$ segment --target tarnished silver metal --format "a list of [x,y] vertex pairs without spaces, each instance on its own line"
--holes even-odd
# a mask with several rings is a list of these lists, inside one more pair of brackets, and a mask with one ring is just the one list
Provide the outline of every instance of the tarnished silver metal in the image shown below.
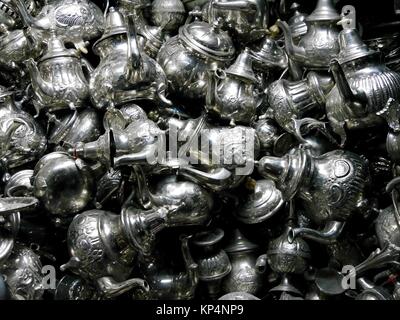
[[[21,27],[22,23],[21,18],[12,1],[10,0],[2,0],[0,3],[0,25],[2,25],[8,30],[12,30]],[[36,15],[37,13],[38,5],[36,1],[32,0],[24,0],[23,3],[25,4],[27,11],[31,14]]]
[[231,292],[229,293],[224,295],[219,298],[218,300],[260,300],[260,299],[253,295],[249,293],[245,292]]
[[31,58],[27,60],[27,66],[30,73],[33,89],[35,96],[33,103],[38,115],[43,108],[50,112],[66,108],[74,109],[82,106],[83,102],[89,97],[89,85],[87,77],[85,76],[84,69],[89,73],[93,70],[88,61],[79,55],[78,51],[71,49],[66,49],[61,40],[53,33],[48,41],[46,53],[41,57],[37,63]]
[[295,43],[297,44],[302,37],[306,35],[308,29],[306,21],[307,15],[299,11],[300,6],[298,3],[294,2],[291,6],[290,8],[293,12],[293,16],[288,20],[288,24],[290,28],[291,31],[291,35]]
[[257,90],[257,80],[252,68],[252,58],[248,49],[245,49],[238,57],[234,64],[225,70],[218,69],[210,73],[207,89],[206,102],[206,108],[209,114],[216,116],[226,121],[229,121],[232,126],[236,123],[242,123],[247,124],[252,122],[255,118],[257,109],[262,102],[261,92]]
[[22,0],[11,0],[14,5],[18,8],[18,12],[26,26],[41,32],[44,39],[48,37],[49,32],[54,31],[58,37],[62,38],[64,41],[73,43],[75,47],[85,53],[87,53],[85,41],[99,37],[103,30],[103,14],[98,6],[89,0],[60,0],[54,1],[44,6],[34,18],[29,12],[25,4]]
[[7,182],[4,188],[4,196],[9,197],[33,196],[33,187],[31,183],[31,178],[33,174],[33,170],[22,170],[17,172],[10,177]]
[[88,282],[83,279],[73,275],[64,275],[57,284],[54,295],[54,300],[97,300],[98,296],[95,288],[88,283]]
[[41,300],[44,292],[42,266],[39,256],[30,249],[20,245],[16,245],[11,254],[5,263],[0,263],[0,271],[4,278],[10,293],[10,298],[13,300]]
[[157,62],[139,50],[136,35],[135,27],[131,16],[124,17],[116,8],[110,7],[107,17],[105,31],[101,38],[94,43],[93,48],[94,53],[100,56],[100,63],[93,72],[90,81],[90,92],[92,101],[95,107],[102,109],[112,106],[116,106],[133,101],[140,100],[157,100],[162,103],[170,105],[172,103],[165,97],[166,87],[166,80],[164,72]]
[[244,43],[252,42],[263,37],[266,33],[269,21],[269,5],[268,1],[264,0],[210,0],[208,4],[204,6],[203,19],[211,23],[218,19],[222,19],[227,29],[235,32],[238,38]]
[[338,40],[339,30],[337,23],[341,18],[334,8],[332,0],[319,0],[314,11],[309,15],[305,19],[307,26],[307,32],[299,41],[297,45],[294,42],[292,31],[286,22],[278,20],[277,25],[283,30],[285,37],[285,45],[287,53],[292,60],[308,69],[321,69],[325,70],[329,69],[329,64],[330,60],[337,57],[339,53],[339,44]]
[[234,59],[235,49],[232,40],[226,32],[220,30],[219,26],[213,25],[203,22],[196,21],[179,28],[179,35],[173,37],[166,41],[160,50],[157,59],[158,62],[165,72],[168,82],[169,88],[175,93],[188,98],[204,98],[206,94],[207,82],[207,75],[209,71],[214,71],[218,68],[223,68]]
[[244,292],[256,295],[262,287],[262,275],[256,271],[257,250],[258,246],[247,239],[243,236],[239,229],[235,229],[231,238],[228,244],[224,249],[228,256],[232,266],[232,271],[223,279],[222,288],[225,293],[233,292]]
[[52,152],[41,158],[37,163],[34,170],[32,183],[34,190],[34,194],[41,202],[46,210],[55,218],[58,224],[58,219],[72,217],[84,209],[93,200],[94,194],[94,176],[91,168],[80,159],[75,159],[63,152]]

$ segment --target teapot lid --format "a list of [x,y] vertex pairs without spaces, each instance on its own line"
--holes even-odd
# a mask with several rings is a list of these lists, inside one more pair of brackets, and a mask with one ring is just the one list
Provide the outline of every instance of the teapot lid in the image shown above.
[[112,7],[110,7],[106,19],[104,32],[101,38],[96,41],[93,46],[93,51],[97,51],[95,49],[99,43],[108,38],[117,35],[123,34],[127,34],[128,31],[127,26],[125,22],[124,17],[116,8]]
[[253,224],[262,222],[268,219],[274,215],[281,208],[284,203],[281,191],[275,187],[275,183],[271,180],[264,179],[256,181],[254,192],[250,194],[247,198],[245,202],[235,213],[236,218],[240,221],[247,224]]
[[339,34],[338,42],[339,40],[340,51],[338,56],[338,60],[340,64],[355,60],[360,58],[378,54],[378,52],[368,47],[362,40],[356,29],[349,29],[347,28],[342,30]]
[[78,57],[78,55],[77,50],[71,49],[67,49],[64,44],[62,40],[60,39],[53,33],[50,38],[48,42],[47,48],[47,52],[40,58],[39,62],[58,57]]
[[164,38],[165,40],[165,35],[162,27],[152,26],[146,24],[137,30],[138,35],[141,35],[155,44],[160,47],[163,43]]
[[337,11],[335,9],[332,3],[332,0],[318,0],[318,1],[317,5],[315,9],[306,19],[307,22],[324,21],[339,21],[341,18]]
[[290,27],[292,35],[293,38],[297,38],[307,33],[308,28],[306,22],[305,24],[306,17],[307,19],[307,14],[302,13],[297,10],[301,6],[297,3],[295,2],[291,5],[290,9],[294,11],[294,13],[292,17],[288,20],[288,23]]
[[245,48],[244,52],[240,53],[236,60],[225,72],[228,74],[244,78],[251,81],[252,82],[257,82],[254,72],[252,68],[252,58],[251,56],[248,48]]
[[265,38],[260,49],[256,50],[251,50],[251,53],[255,60],[259,62],[264,66],[269,68],[274,67],[278,67],[283,69],[287,67],[288,63],[288,58],[285,52],[285,50],[278,46],[277,42],[269,37],[265,37]]
[[179,39],[192,49],[208,57],[221,61],[226,61],[230,60],[234,57],[235,49],[231,38],[227,32],[222,31],[216,26],[214,26],[205,22],[195,21],[193,23],[187,24],[180,27],[179,32]]
[[243,235],[239,229],[235,229],[233,233],[233,236],[230,241],[228,245],[224,249],[224,251],[228,253],[232,253],[248,251],[253,251],[258,248],[258,246],[250,241],[246,238]]

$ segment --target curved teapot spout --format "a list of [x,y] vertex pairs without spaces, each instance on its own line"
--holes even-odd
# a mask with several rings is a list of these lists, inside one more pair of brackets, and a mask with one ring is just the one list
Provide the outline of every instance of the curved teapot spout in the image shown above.
[[145,280],[137,278],[133,278],[122,282],[116,282],[113,278],[109,277],[103,277],[97,280],[97,285],[101,293],[107,298],[112,298],[120,295],[134,288],[139,287],[143,289],[144,291],[148,292],[150,288],[148,284]]
[[26,27],[30,27],[35,29],[44,30],[48,30],[48,26],[44,26],[34,19],[28,11],[25,4],[22,0],[11,0],[16,7],[21,17],[22,22],[23,22]]
[[135,72],[141,67],[142,63],[142,59],[137,41],[136,29],[133,21],[130,15],[127,18],[128,27],[127,36],[127,48],[128,46],[127,55],[127,60],[126,79],[135,79]]
[[219,185],[223,185],[228,184],[233,174],[228,170],[224,168],[220,168],[214,169],[209,172],[202,171],[189,166],[179,167],[178,174],[186,177],[191,180],[198,183],[206,183]]
[[277,24],[280,29],[282,29],[285,39],[285,45],[286,51],[289,56],[295,60],[302,60],[306,59],[306,53],[304,48],[296,45],[293,40],[291,31],[289,25],[284,21],[282,21],[278,19],[276,24]]
[[296,237],[300,237],[314,241],[323,244],[330,244],[335,242],[342,232],[346,222],[331,221],[326,224],[324,228],[320,231],[314,229],[306,228],[290,228],[288,234],[288,240],[291,244]]
[[27,67],[32,81],[32,85],[35,92],[40,98],[41,95],[52,96],[54,93],[54,89],[52,84],[44,80],[41,75],[36,63],[32,58],[29,58],[26,62]]

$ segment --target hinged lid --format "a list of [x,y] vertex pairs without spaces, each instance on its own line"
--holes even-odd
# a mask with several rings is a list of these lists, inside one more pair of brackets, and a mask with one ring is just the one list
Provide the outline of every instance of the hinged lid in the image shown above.
[[218,60],[226,61],[230,60],[234,57],[235,49],[232,40],[228,34],[217,27],[204,22],[196,21],[194,22],[180,27],[179,32],[179,39],[192,49],[208,57]]

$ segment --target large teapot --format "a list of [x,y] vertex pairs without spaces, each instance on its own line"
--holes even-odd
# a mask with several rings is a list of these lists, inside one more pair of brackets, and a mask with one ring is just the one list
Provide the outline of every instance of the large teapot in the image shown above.
[[337,85],[331,90],[326,99],[326,110],[327,116],[333,129],[341,138],[342,145],[344,144],[347,136],[346,129],[351,130],[372,127],[382,123],[382,119],[375,113],[384,108],[389,98],[397,100],[400,98],[400,74],[391,70],[383,63],[379,61],[377,52],[367,47],[362,41],[357,31],[351,28],[345,28],[339,35],[340,52],[337,59],[332,61],[331,68]]
[[172,104],[165,96],[166,86],[166,80],[164,72],[157,62],[139,50],[136,35],[136,31],[130,16],[127,17],[128,23],[124,22],[124,16],[119,12],[115,8],[111,7],[107,16],[105,33],[93,46],[94,53],[100,56],[101,61],[93,73],[90,82],[90,91],[92,100],[95,106],[100,109],[112,106],[118,106],[125,103],[137,100],[156,100],[161,103],[169,105]]
[[334,8],[331,0],[319,0],[315,10],[308,16],[305,19],[307,26],[307,33],[302,37],[297,45],[294,42],[292,33],[288,24],[279,20],[277,24],[284,31],[286,51],[291,59],[302,66],[308,69],[328,69],[330,60],[337,57],[339,50],[338,36],[339,30],[336,24],[341,18]]
[[252,69],[252,58],[248,49],[245,49],[245,51],[239,55],[235,63],[226,70],[222,70],[218,69],[210,74],[206,100],[206,109],[212,115],[216,115],[224,120],[228,120],[233,126],[236,122],[248,124],[253,121],[255,117],[257,108],[262,102],[261,94],[257,89],[257,80]]
[[175,93],[187,98],[204,98],[206,94],[207,84],[207,73],[226,66],[234,57],[235,49],[233,45],[232,40],[226,32],[221,31],[219,27],[203,22],[196,21],[180,27],[178,35],[167,40],[161,48],[159,52],[157,60],[164,70],[167,77],[170,89]]
[[53,33],[48,42],[48,47],[46,52],[37,63],[31,58],[27,60],[29,71],[35,96],[33,103],[38,114],[43,108],[51,112],[57,110],[69,108],[74,109],[82,106],[83,102],[88,98],[89,92],[89,86],[88,81],[83,71],[84,67],[89,74],[92,70],[92,68],[88,61],[80,56],[76,50],[70,49],[66,49],[61,40]]
[[49,31],[55,31],[56,35],[63,39],[66,42],[70,42],[74,44],[76,48],[81,50],[82,52],[87,53],[85,41],[91,40],[99,36],[103,30],[103,14],[98,6],[89,0],[60,0],[52,1],[43,7],[36,17],[32,17],[22,0],[12,0],[23,20],[25,25],[42,33],[42,38],[47,39]]

